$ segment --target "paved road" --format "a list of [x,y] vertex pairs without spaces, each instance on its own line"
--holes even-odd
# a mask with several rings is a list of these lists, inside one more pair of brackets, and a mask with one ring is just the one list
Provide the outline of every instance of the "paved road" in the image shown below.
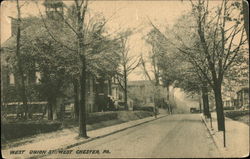
[[[173,115],[162,118],[118,133],[72,148],[71,154],[59,154],[51,155],[44,158],[80,158],[93,157],[97,158],[101,157],[110,158],[114,157],[125,158],[130,157],[151,158],[158,158],[162,157],[167,158],[182,158],[186,157],[190,158],[213,157],[220,157],[218,152],[213,142],[201,120],[199,114],[184,114],[180,115]],[[99,154],[91,154],[94,153],[98,153],[99,150]],[[82,154],[87,153],[89,154]]]

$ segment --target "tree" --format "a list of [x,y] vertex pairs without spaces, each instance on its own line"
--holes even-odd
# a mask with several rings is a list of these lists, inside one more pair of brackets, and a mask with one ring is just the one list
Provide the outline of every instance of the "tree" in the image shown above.
[[18,74],[21,81],[20,80],[19,89],[19,94],[21,97],[23,104],[24,110],[25,108],[24,114],[24,118],[27,119],[28,117],[28,109],[27,100],[26,91],[25,80],[23,68],[23,64],[22,66],[23,61],[21,61],[20,52],[21,43],[20,45],[21,31],[21,8],[19,2],[19,0],[16,0],[17,16],[17,25],[16,42],[16,54],[18,70]]
[[124,95],[125,109],[128,110],[128,102],[127,104],[128,96],[128,92],[127,83],[129,74],[140,65],[141,61],[140,57],[138,56],[133,56],[129,54],[129,47],[127,41],[128,41],[128,37],[133,33],[129,30],[123,33],[120,33],[121,46],[120,55],[120,68],[118,68],[117,75],[118,76],[114,76],[117,78],[118,82],[124,93]]
[[[195,19],[196,19],[198,36],[200,40],[201,47],[207,63],[207,66],[211,74],[211,78],[206,74],[202,68],[198,66],[201,71],[213,89],[215,95],[216,109],[218,121],[218,131],[225,131],[224,118],[222,98],[221,91],[221,87],[223,79],[225,73],[232,64],[237,60],[237,56],[241,53],[241,50],[245,43],[247,39],[245,37],[241,14],[239,12],[234,18],[233,13],[238,12],[239,6],[229,2],[227,0],[223,0],[220,7],[219,6],[215,12],[219,13],[214,19],[210,16],[211,14],[208,10],[208,2],[199,0],[196,4],[192,3],[193,11]],[[241,40],[236,41],[235,38],[239,38]],[[212,35],[212,37],[208,35]],[[230,25],[230,27],[227,26]]]
[[[241,7],[239,3],[235,2],[230,2],[226,0],[222,1],[220,6],[213,10],[209,8],[208,1],[200,0],[196,2],[190,1],[192,6],[192,13],[195,23],[193,26],[190,26],[190,31],[194,31],[194,33],[190,35],[186,34],[186,36],[178,37],[178,40],[181,41],[182,47],[183,45],[181,52],[189,57],[192,61],[195,66],[202,74],[208,83],[212,87],[214,94],[215,98],[217,118],[218,126],[218,130],[224,132],[224,140],[225,138],[225,126],[222,97],[221,88],[224,76],[226,72],[234,63],[242,58],[242,50],[244,47],[247,40],[242,22],[242,16],[240,13]],[[183,42],[183,39],[189,39],[190,43],[187,44]],[[224,147],[225,145],[225,139],[224,141]]]
[[[182,58],[184,62],[188,62],[188,64],[186,65],[184,64],[184,66],[181,72],[180,77],[177,81],[176,84],[177,87],[184,89],[184,91],[188,92],[192,94],[197,94],[201,96],[201,98],[203,106],[203,113],[206,117],[211,118],[211,115],[209,109],[209,97],[208,93],[210,92],[210,88],[206,80],[200,72],[193,66],[192,61],[188,61],[184,55]],[[201,111],[201,104],[200,106],[200,113]],[[182,63],[180,62],[182,66],[183,64],[184,63]]]
[[[194,2],[191,1],[192,9],[192,13],[195,23],[191,26],[189,26],[189,31],[185,30],[184,34],[180,37],[176,37],[179,42],[182,46],[182,53],[185,54],[191,58],[196,67],[202,74],[206,80],[212,88],[214,92],[216,104],[218,126],[219,131],[225,131],[221,91],[221,86],[225,72],[237,61],[242,58],[242,48],[244,48],[246,42],[245,33],[243,27],[242,20],[242,16],[240,13],[241,7],[239,3],[229,2],[226,0],[222,1],[221,6],[219,6],[214,10],[210,10],[208,7],[208,1],[198,0],[200,1]],[[172,42],[169,39],[168,42]],[[181,30],[178,31],[182,32]]]
[[[150,36],[150,41],[148,40],[153,46],[154,52],[155,50],[154,56],[159,61],[158,65],[162,73],[159,75],[165,84],[166,85],[172,84],[174,82],[176,87],[182,88],[186,92],[193,94],[198,94],[202,93],[203,100],[204,114],[210,118],[208,96],[207,83],[202,75],[197,68],[193,67],[193,61],[187,56],[175,48],[181,48],[182,45],[179,46],[177,42],[172,38],[172,42],[168,42],[168,41],[159,31],[156,27],[151,31]],[[172,35],[174,31],[169,31]],[[176,65],[178,62],[178,66]],[[177,27],[177,25],[174,26]],[[172,44],[175,43],[175,45]],[[179,35],[174,35],[177,36]]]
[[[76,81],[74,86],[77,87],[77,83],[79,82],[80,89],[79,90],[80,97],[79,108],[79,136],[87,138],[86,125],[86,97],[85,97],[87,74],[91,69],[96,71],[90,71],[91,73],[96,74],[100,68],[99,67],[104,63],[96,64],[98,63],[91,64],[90,60],[91,61],[97,61],[101,59],[100,57],[105,57],[103,58],[108,59],[108,57],[102,56],[103,54],[108,55],[109,51],[116,47],[116,40],[112,39],[108,39],[108,36],[101,36],[104,27],[108,20],[103,19],[99,19],[96,21],[90,17],[89,22],[86,22],[86,14],[88,7],[88,0],[75,0],[73,6],[67,9],[68,16],[64,16],[63,12],[55,11],[58,17],[61,17],[62,22],[64,23],[63,27],[59,27],[63,30],[64,36],[61,34],[56,34],[57,32],[49,27],[45,21],[45,19],[42,15],[41,11],[39,10],[45,27],[50,37],[57,43],[71,53],[72,53],[73,57],[76,57],[75,66],[69,70],[75,70],[72,79]],[[102,47],[95,47],[99,45],[100,43]],[[108,66],[106,60],[104,65]],[[104,41],[109,42],[103,44]],[[75,94],[77,97],[77,90]],[[112,50],[111,53],[115,53]],[[112,69],[116,66],[114,65]],[[97,52],[94,54],[92,53]]]
[[37,86],[37,90],[43,98],[44,97],[48,102],[48,119],[53,120],[53,111],[56,107],[56,101],[57,97],[61,97],[63,93],[62,89],[65,85],[69,79],[66,73],[66,69],[72,59],[71,56],[66,56],[69,54],[63,50],[66,48],[61,47],[52,39],[48,36],[46,29],[42,27],[37,27],[42,25],[41,19],[34,17],[29,17],[27,18],[31,23],[32,21],[31,25],[23,30],[23,35],[21,39],[23,43],[21,47],[21,54],[26,75],[30,73],[34,74],[36,72],[40,72],[42,75],[39,86]]
[[249,43],[249,6],[246,0],[242,0],[243,10],[242,9],[244,21],[244,26],[246,33],[248,41],[248,45]]
[[[174,64],[177,62],[177,58],[170,43],[167,41],[165,35],[164,36],[155,25],[149,20],[150,24],[153,28],[151,30],[147,35],[146,42],[150,45],[152,49],[151,50],[149,59],[151,64],[153,68],[153,73],[155,81],[153,81],[153,84],[157,88],[157,87],[161,87],[160,82],[162,83],[163,87],[167,89],[167,102],[167,107],[170,114],[172,113],[172,110],[175,105],[171,104],[170,101],[170,94],[169,87],[177,80],[179,71],[179,67]],[[152,80],[149,73],[146,68],[146,64],[144,60],[143,64],[143,68],[145,73],[149,80]],[[156,98],[155,104],[158,105],[160,100]],[[158,97],[158,95],[155,96]],[[158,93],[157,89],[156,90]]]
[[[152,78],[151,77],[147,67],[147,65],[144,59],[143,60],[143,56],[142,55],[141,60],[142,68],[146,77],[147,77],[151,84],[153,89],[153,93],[154,109],[154,114],[156,119],[157,117],[157,109],[159,102],[158,104],[159,98],[158,94],[159,95],[158,93],[160,92],[160,86],[157,80]],[[153,74],[157,76],[155,77],[159,77],[157,75],[159,74]],[[154,71],[156,71],[155,69]]]

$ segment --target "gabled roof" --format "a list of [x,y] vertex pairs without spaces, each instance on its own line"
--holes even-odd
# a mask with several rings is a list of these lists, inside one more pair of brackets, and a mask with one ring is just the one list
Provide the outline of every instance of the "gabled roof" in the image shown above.
[[9,55],[11,55],[12,52],[13,54],[13,44],[17,43],[16,42],[16,40],[15,36],[13,36],[8,39],[2,44],[1,45],[1,66],[6,66],[7,64],[7,60],[6,60]]
[[[1,48],[11,47],[12,45],[16,43],[16,38],[15,34],[16,36],[17,24],[17,20],[14,18],[10,17],[11,19],[11,28],[12,36],[8,38],[5,42],[4,41],[2,45],[1,43]],[[37,17],[33,16],[29,16],[29,17],[22,18],[21,21],[21,31],[23,31],[29,29],[32,25],[33,24],[41,21],[41,19]]]
[[[14,32],[11,37],[9,37],[6,41],[1,44],[1,64],[2,66],[6,66],[7,64],[7,57],[13,54],[15,50],[16,44],[16,36]],[[41,19],[37,17],[25,17],[27,18],[22,18],[21,32],[22,31],[26,31],[33,28],[33,25],[31,25],[41,21]],[[12,30],[12,31],[16,29],[16,19],[12,18],[11,26]]]

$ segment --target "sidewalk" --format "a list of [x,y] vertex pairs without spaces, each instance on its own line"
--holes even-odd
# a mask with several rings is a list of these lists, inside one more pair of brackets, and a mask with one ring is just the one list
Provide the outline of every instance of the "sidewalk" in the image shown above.
[[212,128],[214,129],[211,129],[211,124],[209,119],[205,119],[205,118],[202,114],[201,117],[209,131],[209,132],[213,138],[214,141],[221,154],[224,158],[228,158],[245,157],[249,155],[249,126],[246,124],[227,118],[225,118],[226,139],[226,147],[224,147],[223,142],[223,133],[222,131],[218,131],[217,124],[217,120],[216,113],[212,113]]
[[[98,129],[87,132],[89,138],[87,139],[82,138],[78,138],[78,134],[77,131],[73,130],[73,131],[68,129],[66,130],[61,134],[55,137],[55,135],[39,141],[34,143],[30,143],[23,145],[3,150],[2,149],[2,154],[4,158],[10,159],[17,158],[39,158],[48,154],[48,151],[53,150],[57,150],[68,149],[78,145],[86,143],[96,139],[100,138],[119,132],[127,129],[133,127],[137,126],[141,124],[149,122],[163,117],[167,115],[168,114],[159,114],[156,119],[153,117],[149,117],[142,119],[131,121],[124,123]],[[18,154],[10,154],[11,152],[16,151],[14,152]],[[34,154],[35,152],[36,150],[36,154]],[[32,151],[33,153],[30,152]]]

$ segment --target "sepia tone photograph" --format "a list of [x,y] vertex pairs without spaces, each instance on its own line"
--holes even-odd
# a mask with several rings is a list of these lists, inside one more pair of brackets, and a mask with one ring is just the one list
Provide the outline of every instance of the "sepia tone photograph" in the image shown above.
[[249,119],[250,115],[249,100],[249,3],[245,0],[3,0],[1,4],[0,24],[1,38],[1,154],[4,159],[52,159],[93,158],[243,158],[249,156]]

